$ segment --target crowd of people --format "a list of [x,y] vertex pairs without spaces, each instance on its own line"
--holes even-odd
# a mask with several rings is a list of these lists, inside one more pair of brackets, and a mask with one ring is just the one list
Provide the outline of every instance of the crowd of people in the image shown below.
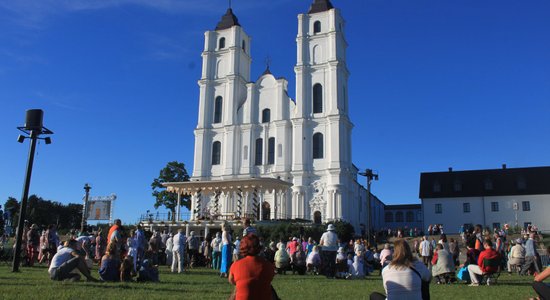
[[[542,299],[550,299],[548,286],[542,283],[550,274],[547,267],[548,259],[543,263],[538,251],[537,241],[540,237],[534,226],[524,231],[522,237],[510,240],[506,229],[484,230],[481,225],[466,229],[460,228],[460,239],[447,238],[442,225],[430,225],[426,232],[430,234],[419,238],[414,237],[404,240],[401,229],[381,247],[369,244],[366,239],[358,238],[345,242],[339,240],[334,224],[329,224],[318,242],[311,237],[293,236],[277,241],[266,241],[259,235],[249,220],[245,220],[242,235],[236,233],[228,223],[223,224],[220,231],[204,238],[199,237],[192,230],[187,236],[183,228],[173,232],[145,232],[140,226],[130,231],[123,227],[120,220],[116,220],[106,233],[99,230],[92,232],[71,232],[61,239],[54,225],[49,225],[41,231],[37,225],[25,223],[22,247],[25,265],[32,266],[37,263],[47,265],[49,275],[52,280],[78,281],[83,275],[88,281],[96,281],[91,271],[93,265],[98,264],[98,281],[160,281],[158,267],[166,265],[172,273],[183,273],[190,268],[207,267],[218,271],[220,277],[228,278],[229,282],[236,286],[234,297],[245,300],[250,295],[277,295],[270,283],[276,274],[322,275],[328,278],[359,279],[370,275],[379,269],[386,295],[373,293],[370,299],[401,298],[421,299],[431,283],[448,284],[462,280],[474,286],[495,284],[491,275],[502,271],[535,277],[533,287]],[[546,255],[550,254],[548,247]]]

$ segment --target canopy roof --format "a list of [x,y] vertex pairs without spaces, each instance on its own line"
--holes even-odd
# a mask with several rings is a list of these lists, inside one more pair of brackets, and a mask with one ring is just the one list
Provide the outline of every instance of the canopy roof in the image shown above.
[[279,190],[286,190],[294,184],[279,179],[271,178],[248,178],[246,179],[218,180],[219,181],[196,181],[163,183],[162,185],[166,187],[168,192],[171,192],[183,195],[192,195],[199,191],[204,192],[213,191],[229,192],[233,191],[250,192],[256,190],[266,191]]

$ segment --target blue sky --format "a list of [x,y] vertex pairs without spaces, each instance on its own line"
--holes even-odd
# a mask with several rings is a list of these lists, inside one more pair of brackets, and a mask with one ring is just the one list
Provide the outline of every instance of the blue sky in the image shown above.
[[[29,142],[18,144],[16,126],[23,125],[26,108],[42,108],[45,112],[44,125],[54,131],[52,145],[39,144],[30,192],[63,203],[82,201],[84,183],[90,182],[94,196],[116,193],[115,216],[132,223],[154,203],[149,184],[167,162],[177,160],[185,163],[188,171],[192,172],[194,133],[197,120],[198,91],[204,31],[213,29],[227,8],[226,0],[40,0],[0,0],[0,200],[2,204],[10,196],[20,199]],[[356,1],[332,0],[346,19],[346,38],[348,42],[349,96],[353,128],[353,160],[360,169],[372,168],[380,173],[380,181],[373,183],[373,192],[387,203],[417,203],[420,171],[444,171],[451,166],[456,170],[500,167],[503,162],[513,167],[550,165],[550,34],[550,2],[545,0],[514,1],[472,0],[455,1],[365,0]],[[271,57],[273,74],[289,79],[289,93],[294,99],[295,89],[293,68],[296,58],[297,14],[307,11],[311,0],[233,0],[233,9],[243,27],[252,38],[253,78],[257,78],[265,69],[264,58]]]

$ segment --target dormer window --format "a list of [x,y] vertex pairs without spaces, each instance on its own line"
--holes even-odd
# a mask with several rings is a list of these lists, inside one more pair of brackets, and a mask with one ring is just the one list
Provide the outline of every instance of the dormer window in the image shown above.
[[493,183],[491,179],[486,179],[484,185],[485,190],[489,191],[492,190],[493,190]]
[[441,192],[441,186],[439,182],[437,181],[436,180],[433,184],[433,192],[437,193]]
[[517,189],[520,190],[525,190],[526,188],[526,181],[524,177],[523,176],[519,176],[521,177],[518,177],[517,182]]
[[225,48],[225,38],[223,37],[219,39],[219,45],[218,47],[220,50]]
[[462,191],[462,182],[459,180],[455,180],[454,185],[454,190],[455,192],[459,192]]
[[321,32],[321,23],[320,21],[316,21],[315,23],[314,21],[314,26],[313,26],[314,28],[313,33],[316,34]]

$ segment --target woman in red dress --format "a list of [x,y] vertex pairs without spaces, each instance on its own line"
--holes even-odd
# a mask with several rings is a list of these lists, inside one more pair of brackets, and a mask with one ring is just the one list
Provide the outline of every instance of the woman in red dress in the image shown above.
[[265,258],[257,256],[260,252],[261,248],[258,237],[253,234],[249,234],[241,239],[240,250],[241,259],[233,263],[230,269],[229,282],[236,286],[235,297],[236,300],[247,299],[272,299],[272,290],[271,285],[275,272],[273,264],[268,261]]

